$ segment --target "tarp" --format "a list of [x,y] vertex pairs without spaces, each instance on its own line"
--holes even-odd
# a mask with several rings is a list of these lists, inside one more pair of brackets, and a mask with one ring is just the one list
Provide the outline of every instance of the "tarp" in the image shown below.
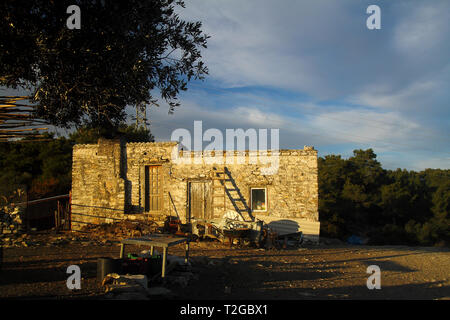
[[350,236],[347,240],[348,245],[349,244],[356,245],[361,245],[363,244],[363,240],[359,237],[355,235]]

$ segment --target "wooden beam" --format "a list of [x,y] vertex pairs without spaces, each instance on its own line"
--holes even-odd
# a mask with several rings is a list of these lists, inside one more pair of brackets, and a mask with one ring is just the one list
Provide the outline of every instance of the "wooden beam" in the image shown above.
[[15,130],[7,129],[2,129],[0,126],[0,132],[4,133],[5,132],[16,132],[31,131],[46,130],[49,128],[36,128],[20,129]]

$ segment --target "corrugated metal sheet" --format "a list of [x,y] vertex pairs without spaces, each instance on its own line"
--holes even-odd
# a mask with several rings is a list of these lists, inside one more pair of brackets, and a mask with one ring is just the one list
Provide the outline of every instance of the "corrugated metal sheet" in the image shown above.
[[272,229],[280,235],[298,232],[300,231],[308,238],[315,239],[319,237],[320,229],[320,222],[312,221],[296,218],[283,218],[263,216],[257,216],[258,219],[262,220]]
[[277,220],[269,222],[268,225],[271,230],[276,232],[279,235],[290,234],[300,232],[300,226],[296,221],[284,219],[285,220]]

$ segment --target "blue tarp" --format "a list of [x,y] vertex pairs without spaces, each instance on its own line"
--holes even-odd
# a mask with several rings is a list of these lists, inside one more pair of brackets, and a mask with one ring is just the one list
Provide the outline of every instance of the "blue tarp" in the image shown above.
[[363,240],[359,237],[355,235],[350,236],[347,240],[347,243],[350,244],[357,245],[361,245],[363,244]]

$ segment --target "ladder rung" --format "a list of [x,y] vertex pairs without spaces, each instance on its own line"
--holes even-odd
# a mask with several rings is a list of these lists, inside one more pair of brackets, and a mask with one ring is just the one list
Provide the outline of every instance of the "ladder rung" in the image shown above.
[[213,197],[220,197],[218,196],[223,197],[225,196],[222,194],[213,194]]

